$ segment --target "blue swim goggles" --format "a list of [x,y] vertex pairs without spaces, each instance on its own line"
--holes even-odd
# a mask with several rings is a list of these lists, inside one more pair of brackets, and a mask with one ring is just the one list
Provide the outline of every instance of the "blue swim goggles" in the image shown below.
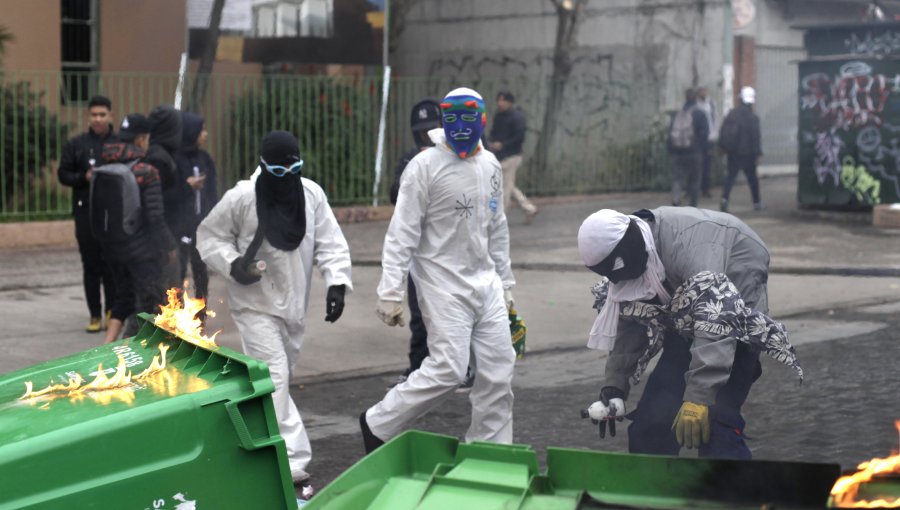
[[270,173],[278,177],[282,177],[289,173],[295,175],[302,170],[304,162],[300,160],[293,164],[289,167],[285,167],[280,165],[269,165],[261,156],[260,161],[264,168]]

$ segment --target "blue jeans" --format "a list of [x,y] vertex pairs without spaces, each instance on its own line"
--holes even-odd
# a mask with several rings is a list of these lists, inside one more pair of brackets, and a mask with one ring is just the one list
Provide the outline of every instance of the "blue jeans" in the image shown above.
[[[690,343],[675,333],[666,333],[662,355],[657,366],[647,379],[646,387],[635,411],[627,415],[632,421],[629,430],[629,452],[678,456],[681,447],[676,441],[672,425],[683,402],[683,396],[686,386],[684,375],[688,371],[691,359]],[[698,452],[700,457],[731,459],[750,459],[752,455],[744,440],[745,422],[741,414],[741,408],[753,384],[761,374],[759,355],[742,342],[738,342],[730,379],[719,391],[715,403],[709,408],[710,430],[710,441],[700,446]]]

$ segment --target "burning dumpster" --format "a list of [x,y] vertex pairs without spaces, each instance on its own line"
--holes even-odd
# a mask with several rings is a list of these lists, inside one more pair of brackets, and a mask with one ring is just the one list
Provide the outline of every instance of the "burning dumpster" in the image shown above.
[[829,492],[840,473],[838,465],[760,461],[738,461],[623,454],[569,449],[547,448],[547,471],[540,473],[536,453],[528,446],[485,443],[460,444],[456,438],[409,430],[360,461],[319,493],[305,506],[303,510],[443,509],[447,508],[544,510],[622,508],[663,508],[668,509],[711,508],[748,509],[773,508],[783,509],[824,508],[828,502]]
[[15,509],[222,509],[295,509],[296,505],[285,446],[278,432],[271,396],[274,387],[265,364],[201,338],[189,339],[156,326],[151,315],[140,315],[141,328],[135,337],[11,373],[0,377],[0,510]]

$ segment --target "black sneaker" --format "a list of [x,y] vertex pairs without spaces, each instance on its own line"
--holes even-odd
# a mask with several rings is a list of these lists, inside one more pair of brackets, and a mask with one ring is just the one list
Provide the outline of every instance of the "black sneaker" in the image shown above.
[[373,434],[366,421],[366,411],[361,413],[359,418],[360,426],[366,454],[370,453],[385,443]]
[[723,212],[728,212],[728,208],[729,200],[724,198],[722,198],[720,204],[720,211]]

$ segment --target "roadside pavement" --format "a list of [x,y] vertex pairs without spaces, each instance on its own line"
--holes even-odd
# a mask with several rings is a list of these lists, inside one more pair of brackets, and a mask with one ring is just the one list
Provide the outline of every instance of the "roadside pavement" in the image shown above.
[[[805,312],[863,303],[878,303],[900,298],[900,238],[896,232],[876,229],[864,223],[865,217],[857,213],[823,213],[796,210],[796,179],[791,176],[762,179],[762,195],[769,208],[753,212],[746,186],[737,186],[732,195],[732,211],[757,231],[771,250],[770,303],[772,315],[780,319]],[[531,351],[582,347],[593,319],[589,290],[596,277],[581,264],[575,240],[581,221],[595,210],[605,207],[628,211],[665,205],[668,193],[633,193],[578,197],[560,197],[538,200],[542,210],[532,225],[526,225],[521,210],[510,211],[511,252],[517,283],[514,293],[518,308],[528,327],[528,346]],[[91,347],[101,341],[101,336],[83,333],[86,313],[81,286],[80,262],[76,249],[4,250],[0,264],[0,319],[5,325],[0,334],[0,374]],[[293,377],[297,383],[402,370],[406,360],[407,330],[385,327],[374,314],[382,244],[388,221],[343,225],[354,262],[354,292],[348,295],[343,317],[335,325],[324,322],[324,285],[318,274],[313,283],[304,350]],[[212,277],[209,307],[218,313],[209,323],[209,331],[223,330],[218,338],[220,344],[240,351],[240,339],[229,315],[223,279]],[[718,199],[704,199],[701,206],[717,209]],[[858,273],[891,275],[876,277],[841,276]]]
[[[886,455],[898,445],[892,421],[900,417],[900,379],[896,378],[900,337],[900,255],[897,232],[871,228],[865,214],[796,210],[796,177],[764,178],[761,190],[768,209],[753,212],[746,185],[737,186],[732,195],[732,212],[754,228],[770,248],[772,259],[769,286],[771,314],[786,323],[808,377],[800,386],[788,368],[764,360],[764,375],[755,386],[745,407],[750,445],[756,458],[842,463],[844,469],[870,457]],[[667,204],[668,193],[638,193],[537,200],[542,209],[532,225],[526,225],[521,211],[510,212],[511,252],[518,284],[513,294],[527,324],[529,353],[516,369],[515,442],[533,445],[542,454],[548,445],[622,451],[626,450],[626,422],[616,438],[598,439],[596,427],[578,418],[578,411],[596,399],[605,356],[583,348],[593,317],[589,288],[597,278],[581,266],[574,239],[584,217],[601,207],[630,211]],[[382,397],[406,363],[407,329],[385,327],[373,314],[381,248],[387,221],[344,225],[353,256],[355,291],[349,295],[343,317],[335,325],[324,322],[324,285],[318,277],[313,283],[305,347],[296,370],[292,394],[302,413],[313,443],[313,485],[321,488],[363,455],[356,416]],[[0,374],[93,347],[102,337],[82,332],[86,317],[77,250],[29,250],[0,251]],[[468,425],[470,411],[466,394],[459,394],[412,425],[416,428],[461,436]],[[222,278],[212,278],[210,307],[218,312],[209,329],[223,329],[218,343],[240,351],[240,342],[229,316]],[[718,199],[704,199],[700,206],[718,209]],[[638,387],[627,405],[633,409],[642,388]]]

